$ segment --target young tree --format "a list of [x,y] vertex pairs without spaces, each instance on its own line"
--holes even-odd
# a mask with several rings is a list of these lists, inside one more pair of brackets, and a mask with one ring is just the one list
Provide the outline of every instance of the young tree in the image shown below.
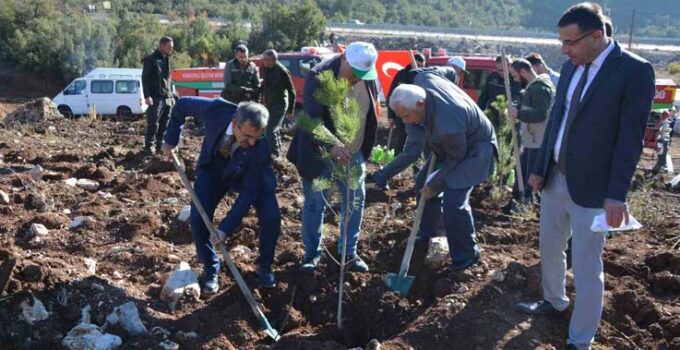
[[[359,165],[353,163],[343,164],[331,157],[328,150],[333,146],[349,146],[355,141],[361,122],[359,101],[354,98],[348,98],[351,84],[345,79],[335,79],[333,72],[329,70],[321,73],[318,78],[321,87],[314,96],[319,103],[329,108],[333,124],[336,130],[335,134],[331,133],[324,125],[321,119],[313,119],[303,113],[297,116],[298,120],[298,126],[312,135],[318,141],[323,144],[322,148],[322,156],[332,170],[330,178],[320,178],[314,180],[314,189],[323,193],[331,188],[333,183],[341,184],[340,188],[345,189],[345,206],[341,212],[342,227],[341,232],[343,246],[340,261],[333,259],[340,267],[337,321],[338,328],[342,328],[342,312],[343,308],[345,267],[351,262],[346,259],[346,248],[348,232],[348,226],[351,214],[356,205],[351,199],[351,192],[359,187],[359,180],[362,171]],[[325,198],[327,206],[331,208],[329,201]]]

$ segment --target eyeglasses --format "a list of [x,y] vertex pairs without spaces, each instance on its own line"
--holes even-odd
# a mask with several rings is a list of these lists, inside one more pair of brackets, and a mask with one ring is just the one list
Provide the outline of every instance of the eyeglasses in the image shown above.
[[560,40],[561,44],[565,46],[572,46],[574,45],[583,39],[595,32],[596,31],[591,31],[575,39],[571,40]]

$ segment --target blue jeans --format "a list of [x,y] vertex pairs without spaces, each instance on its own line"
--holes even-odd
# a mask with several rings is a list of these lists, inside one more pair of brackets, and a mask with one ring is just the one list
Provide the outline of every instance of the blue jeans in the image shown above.
[[[254,204],[258,219],[259,229],[259,256],[255,262],[262,268],[269,271],[274,261],[275,249],[280,232],[281,224],[281,217],[275,192],[262,191]],[[213,220],[215,209],[226,193],[232,188],[230,179],[223,179],[221,175],[227,160],[219,157],[216,161],[198,170],[194,187],[196,193],[211,222]],[[204,276],[213,276],[219,272],[220,264],[219,258],[209,240],[210,234],[193,203],[192,202],[190,221],[192,233],[195,244],[198,261],[203,264]]]
[[[420,235],[424,237],[433,237],[443,224],[446,234],[453,266],[463,265],[479,255],[479,247],[476,241],[476,234],[472,212],[469,203],[469,198],[473,188],[452,189],[445,185],[443,196],[438,196],[430,199],[426,202],[420,227]],[[425,175],[429,166],[425,164],[418,175],[417,188],[420,189],[425,180]]]
[[[302,211],[302,237],[305,247],[305,260],[319,256],[322,252],[321,243],[323,232],[323,220],[326,207],[326,200],[330,200],[329,190],[317,191],[313,188],[313,181],[303,180],[304,205]],[[349,201],[351,208],[350,218],[348,223],[346,253],[349,257],[355,255],[359,238],[365,200],[365,163],[361,152],[353,155],[352,162],[361,168],[361,172],[356,189],[350,189]],[[342,219],[345,214],[348,199],[345,185],[339,181],[335,181],[341,195],[340,234],[338,241],[338,254],[342,254],[342,247],[344,239],[342,235],[345,225]],[[331,175],[331,171],[328,166],[319,177],[329,179]]]

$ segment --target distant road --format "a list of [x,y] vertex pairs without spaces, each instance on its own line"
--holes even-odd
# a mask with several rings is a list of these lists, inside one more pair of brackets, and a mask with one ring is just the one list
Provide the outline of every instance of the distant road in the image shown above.
[[[560,46],[556,33],[549,33],[476,29],[432,27],[422,26],[365,24],[367,25],[345,24],[338,24],[330,23],[326,30],[337,33],[374,36],[413,37],[420,37],[454,39],[463,39],[501,43],[546,45]],[[634,49],[648,51],[680,52],[680,38],[662,38],[634,37]],[[622,44],[627,46],[628,37],[616,37]]]

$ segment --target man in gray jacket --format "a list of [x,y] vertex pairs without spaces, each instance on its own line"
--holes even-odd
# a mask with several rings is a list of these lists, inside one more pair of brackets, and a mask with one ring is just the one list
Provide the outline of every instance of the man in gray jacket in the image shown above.
[[[461,271],[477,263],[480,258],[479,248],[476,241],[474,224],[469,199],[473,187],[484,181],[492,174],[494,165],[494,156],[497,152],[496,137],[491,123],[472,99],[455,84],[435,73],[423,71],[414,78],[413,84],[403,84],[396,88],[390,100],[390,106],[405,123],[423,125],[427,144],[437,157],[436,170],[425,183],[421,191],[421,200],[427,200],[425,212],[436,212],[442,216],[452,259],[449,271]],[[424,225],[431,224],[430,220],[423,220]],[[429,165],[424,166],[422,171],[426,171]],[[426,231],[421,224],[421,233]],[[440,196],[443,192],[443,205]]]
[[[555,95],[555,88],[548,74],[537,74],[529,61],[521,58],[513,61],[510,67],[510,72],[515,81],[523,87],[525,92],[523,100],[519,109],[512,105],[508,106],[508,115],[520,121],[520,136],[523,150],[520,159],[525,187],[524,194],[520,194],[517,180],[513,189],[513,200],[523,202],[530,201],[532,197],[531,187],[527,185],[529,175],[533,167],[536,155],[541,145],[549,114]],[[507,212],[514,207],[512,201],[505,208]]]

